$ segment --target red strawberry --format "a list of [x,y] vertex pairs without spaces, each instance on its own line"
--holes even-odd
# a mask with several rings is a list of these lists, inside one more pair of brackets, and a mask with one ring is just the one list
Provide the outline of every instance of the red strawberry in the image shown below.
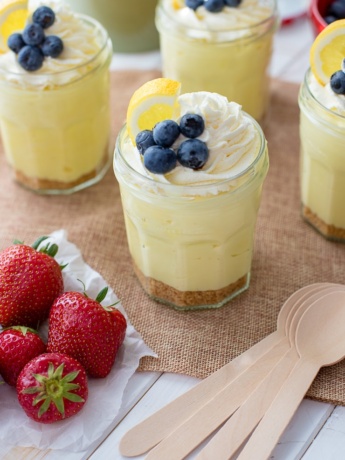
[[124,339],[127,325],[126,320],[122,313],[112,306],[104,307],[100,304],[107,292],[108,288],[104,288],[94,300],[79,292],[66,292],[56,299],[50,311],[47,351],[65,353],[77,359],[84,367],[88,375],[94,377],[104,377],[108,375],[115,361],[116,355]]
[[51,423],[68,418],[76,414],[81,410],[88,398],[88,390],[87,377],[84,369],[80,363],[70,356],[58,353],[44,353],[37,357],[32,359],[22,370],[18,378],[16,387],[18,399],[27,416],[36,421],[43,423]]
[[20,326],[16,326],[3,330],[0,334],[0,372],[5,382],[12,386],[16,386],[16,382],[19,374],[23,368],[30,360],[46,351],[46,346],[35,330]]
[[40,250],[38,250],[39,244],[48,237],[41,237],[32,247],[22,244],[15,244],[0,252],[0,324],[4,327],[21,324],[20,325],[37,328],[40,322],[47,318],[49,314],[49,310],[55,298],[63,292],[63,280],[60,266],[54,258],[59,246],[55,244],[49,244]]

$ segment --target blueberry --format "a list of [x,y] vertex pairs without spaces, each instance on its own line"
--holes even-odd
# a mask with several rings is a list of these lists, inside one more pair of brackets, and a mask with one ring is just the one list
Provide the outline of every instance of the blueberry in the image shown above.
[[332,15],[336,17],[338,19],[344,19],[345,17],[345,2],[344,2],[340,0],[336,0],[328,7],[327,11],[328,15]]
[[206,10],[207,10],[214,13],[222,11],[222,10],[224,6],[224,0],[206,0],[204,4]]
[[26,45],[39,45],[43,42],[44,38],[44,32],[41,26],[37,24],[33,23],[26,26],[23,32],[22,37]]
[[338,19],[334,16],[332,15],[328,15],[324,17],[325,22],[328,24],[329,24],[337,20]]
[[53,10],[50,7],[46,6],[42,6],[38,8],[37,8],[33,14],[33,22],[40,25],[43,29],[50,27],[54,22],[55,20],[55,14]]
[[204,4],[204,0],[186,0],[185,5],[186,3],[186,6],[194,10],[196,10],[198,7],[203,5]]
[[242,0],[224,0],[225,5],[231,7],[235,7],[239,6]]
[[186,114],[181,117],[180,123],[180,130],[182,134],[186,137],[191,138],[195,138],[199,136],[203,133],[205,125],[203,119],[200,115],[194,114]]
[[136,137],[136,145],[140,153],[140,154],[144,155],[145,151],[150,147],[156,145],[154,140],[153,138],[153,134],[151,130],[144,130],[140,132],[139,132]]
[[33,71],[37,70],[41,67],[43,63],[44,57],[39,47],[35,46],[26,45],[18,52],[18,62],[25,70],[29,71]]
[[145,151],[144,158],[144,166],[151,172],[157,174],[165,174],[173,170],[176,166],[177,160],[176,153],[171,149],[170,149],[155,145],[150,147]]
[[52,35],[48,35],[44,40],[41,46],[41,49],[44,55],[45,56],[49,56],[55,58],[56,58],[60,55],[63,50],[63,43],[59,36]]
[[25,43],[20,33],[14,33],[10,35],[8,39],[7,44],[9,48],[10,49],[17,54],[19,53],[20,49],[24,47],[25,45]]
[[171,120],[165,120],[156,124],[153,130],[153,138],[156,144],[165,147],[169,147],[173,144],[180,134],[180,130],[179,126],[175,121]]
[[177,159],[181,165],[195,170],[202,168],[206,162],[208,158],[209,154],[207,146],[204,142],[198,139],[189,139],[181,143],[177,152]]
[[345,73],[341,70],[339,70],[332,75],[330,79],[330,84],[331,88],[335,93],[345,95]]

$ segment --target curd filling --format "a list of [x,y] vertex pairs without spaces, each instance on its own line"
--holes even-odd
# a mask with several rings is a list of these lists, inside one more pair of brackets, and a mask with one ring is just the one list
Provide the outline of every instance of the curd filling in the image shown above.
[[73,184],[96,175],[98,170],[103,167],[109,154],[110,111],[109,106],[109,74],[108,70],[111,57],[111,46],[104,29],[97,23],[83,19],[74,13],[66,3],[53,0],[29,0],[28,24],[32,22],[32,14],[39,6],[48,6],[55,12],[55,21],[50,27],[44,30],[46,36],[57,35],[63,42],[63,51],[57,58],[45,57],[41,68],[34,71],[27,71],[18,63],[18,55],[10,50],[0,56],[0,125],[2,139],[8,161],[16,171],[17,179],[30,187],[39,189],[60,188],[68,188],[68,184]]
[[[225,97],[213,93],[198,92],[179,96],[180,115],[191,113],[202,115],[205,123],[205,129],[198,139],[203,140],[209,149],[209,157],[202,169],[194,170],[179,164],[168,174],[153,174],[147,171],[143,164],[142,156],[127,136],[119,147],[127,165],[124,169],[115,154],[115,173],[120,184],[129,248],[135,265],[145,277],[160,282],[181,292],[215,292],[233,286],[242,279],[240,285],[220,295],[220,300],[248,286],[252,255],[255,224],[260,201],[262,184],[267,172],[268,162],[266,143],[257,124],[242,112],[241,107],[236,103],[227,101]],[[155,297],[175,303],[171,298],[164,299],[164,291],[151,291],[152,286],[149,282],[145,289]],[[181,134],[171,148],[175,149],[186,139]],[[206,297],[194,295],[197,303],[207,302]],[[137,173],[128,172],[128,166]]]
[[224,7],[221,12],[214,13],[206,10],[203,5],[194,10],[184,5],[183,1],[177,4],[182,6],[177,8],[174,0],[162,0],[161,5],[157,8],[156,23],[160,33],[163,76],[182,82],[182,92],[204,91],[215,92],[226,96],[228,100],[237,102],[258,121],[262,121],[268,102],[268,86],[267,69],[272,51],[272,40],[276,27],[276,17],[273,2],[256,0],[243,0],[238,7]]
[[307,82],[310,91],[316,101],[322,105],[313,104],[312,106],[305,102],[304,96],[305,92],[302,87],[300,99],[301,116],[300,123],[301,151],[301,197],[303,205],[308,209],[303,212],[311,212],[313,216],[305,215],[307,219],[323,233],[327,236],[337,239],[345,239],[345,216],[344,207],[345,185],[345,163],[344,159],[345,129],[345,96],[332,91],[329,82],[323,87],[310,72]]

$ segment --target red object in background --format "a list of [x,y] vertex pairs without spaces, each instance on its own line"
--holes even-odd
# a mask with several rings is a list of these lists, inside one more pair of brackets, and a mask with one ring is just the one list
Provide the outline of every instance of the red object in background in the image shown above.
[[329,4],[331,4],[333,0],[311,0],[309,11],[310,16],[314,31],[315,35],[318,35],[327,25],[323,17],[326,15],[326,11]]

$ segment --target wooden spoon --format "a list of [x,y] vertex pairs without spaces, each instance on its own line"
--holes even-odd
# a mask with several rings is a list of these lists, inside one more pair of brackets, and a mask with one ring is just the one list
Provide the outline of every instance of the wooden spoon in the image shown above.
[[[232,458],[254,429],[264,415],[286,379],[292,370],[299,358],[296,348],[293,346],[284,356],[275,367],[234,414],[221,428],[197,456],[195,460],[227,460]],[[324,297],[331,292],[340,291],[345,291],[345,287],[335,286],[336,287],[324,288],[311,296],[302,304],[291,320],[289,334],[290,342],[293,343],[296,330],[300,319],[307,308],[313,308],[313,302],[318,300],[320,296]]]
[[[256,388],[266,377],[290,348],[290,342],[288,337],[284,335],[277,346],[269,351],[259,359],[248,369],[225,387],[212,398],[209,399],[200,410],[193,415],[168,436],[148,454],[147,460],[159,460],[165,458],[169,458],[169,460],[179,460],[184,458],[225,421],[241,406]],[[309,294],[305,294],[302,298],[295,302],[292,308],[295,312],[295,315],[289,315],[293,323],[291,327],[295,332],[298,321],[294,321],[298,316],[303,300],[307,299]],[[291,370],[298,359],[298,354],[294,351],[286,357],[286,364]],[[301,314],[305,311],[303,308]]]
[[330,286],[330,283],[316,283],[300,289],[291,295],[282,306],[277,319],[277,330],[234,359],[191,389],[162,408],[128,431],[120,441],[120,450],[121,454],[129,457],[141,455],[152,448],[195,413],[226,386],[237,378],[260,358],[282,341],[286,341],[285,326],[290,310],[296,308],[297,303],[319,288]]
[[295,343],[300,358],[286,380],[269,408],[240,454],[237,460],[264,460],[268,459],[272,451],[318,372],[321,367],[335,364],[345,357],[345,292],[333,292],[313,304],[302,316],[296,330]]

